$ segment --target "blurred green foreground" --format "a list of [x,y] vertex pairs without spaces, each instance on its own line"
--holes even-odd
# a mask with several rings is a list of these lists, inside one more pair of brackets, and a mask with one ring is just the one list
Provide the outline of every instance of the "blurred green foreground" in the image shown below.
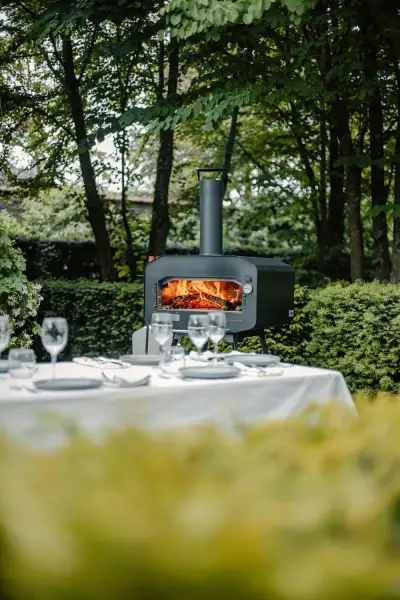
[[213,430],[182,431],[150,437],[133,431],[111,436],[102,444],[77,436],[63,449],[44,454],[17,447],[4,439],[0,446],[0,592],[1,600],[181,600],[261,600],[383,599],[396,597],[400,591],[400,403],[383,395],[371,404],[359,397],[360,419],[355,419],[340,409],[310,410],[300,419],[248,430],[231,439]]

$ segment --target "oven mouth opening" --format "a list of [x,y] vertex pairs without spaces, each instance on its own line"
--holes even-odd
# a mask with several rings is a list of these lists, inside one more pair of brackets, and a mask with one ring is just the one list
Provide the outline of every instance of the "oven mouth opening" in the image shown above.
[[185,310],[202,310],[236,312],[242,311],[243,289],[241,284],[235,280],[211,279],[172,279],[159,282],[158,291],[157,307],[162,309]]

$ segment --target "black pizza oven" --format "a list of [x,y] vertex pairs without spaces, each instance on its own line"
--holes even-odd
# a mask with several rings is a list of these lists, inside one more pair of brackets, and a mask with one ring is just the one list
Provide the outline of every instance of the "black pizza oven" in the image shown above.
[[[223,204],[223,182],[219,180],[202,179],[200,183],[200,255],[173,256],[163,256],[147,264],[145,270],[145,322],[150,325],[152,314],[157,311],[168,311],[172,314],[175,325],[174,330],[179,337],[187,331],[189,316],[194,313],[221,310],[226,312],[228,333],[227,339],[235,344],[238,340],[251,335],[259,335],[263,338],[264,327],[283,325],[293,317],[295,270],[281,260],[255,257],[224,256],[222,248],[223,230],[222,212]],[[201,171],[214,171],[214,169],[198,169],[199,180]]]

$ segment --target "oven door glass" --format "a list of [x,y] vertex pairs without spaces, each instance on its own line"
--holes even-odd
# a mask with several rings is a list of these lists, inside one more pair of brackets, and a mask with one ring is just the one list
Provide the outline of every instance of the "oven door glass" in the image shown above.
[[158,308],[188,310],[207,310],[242,311],[242,285],[235,281],[230,280],[184,279],[163,280],[159,285]]

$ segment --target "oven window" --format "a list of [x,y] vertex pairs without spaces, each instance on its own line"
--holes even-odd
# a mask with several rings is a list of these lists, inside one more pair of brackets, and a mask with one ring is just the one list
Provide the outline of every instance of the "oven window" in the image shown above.
[[238,311],[242,311],[242,285],[234,281],[174,279],[161,283],[159,292],[158,303],[159,308],[173,309]]

